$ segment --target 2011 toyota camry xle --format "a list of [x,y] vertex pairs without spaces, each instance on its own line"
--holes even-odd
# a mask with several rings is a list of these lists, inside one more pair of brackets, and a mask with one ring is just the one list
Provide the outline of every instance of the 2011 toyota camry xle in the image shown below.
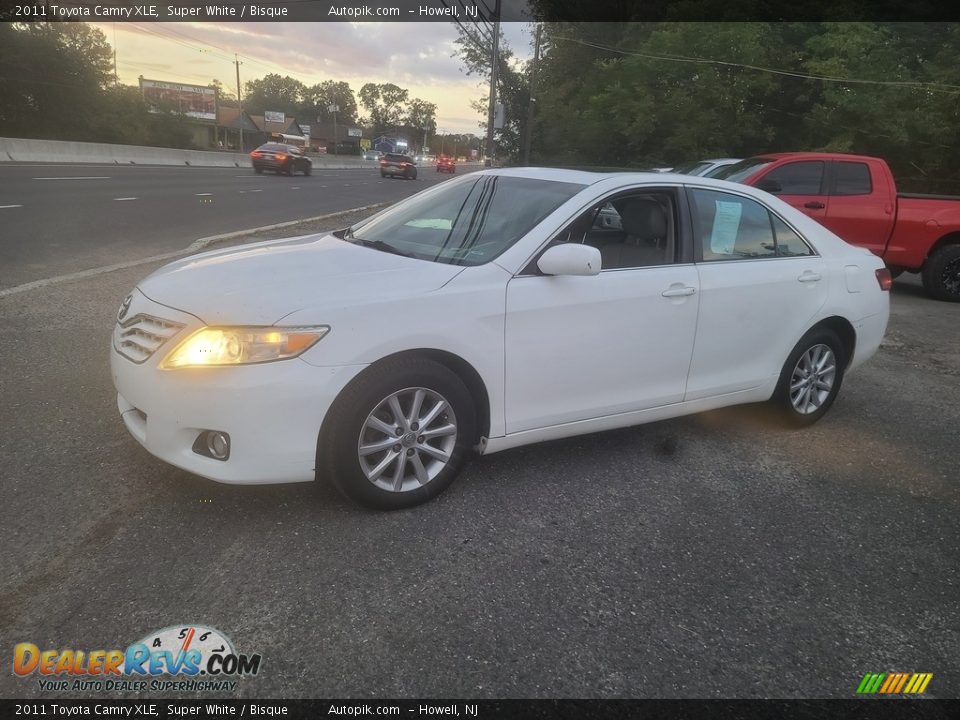
[[122,303],[113,333],[111,363],[119,410],[130,433],[154,456],[197,475],[229,484],[329,480],[358,503],[385,509],[407,507],[429,500],[450,485],[468,457],[552,439],[655,421],[736,404],[769,402],[788,424],[801,427],[821,419],[838,395],[844,375],[876,353],[888,323],[890,274],[878,256],[845,243],[821,225],[761,189],[698,177],[525,168],[481,171],[439,184],[342,231],[216,250],[176,261],[145,278]]

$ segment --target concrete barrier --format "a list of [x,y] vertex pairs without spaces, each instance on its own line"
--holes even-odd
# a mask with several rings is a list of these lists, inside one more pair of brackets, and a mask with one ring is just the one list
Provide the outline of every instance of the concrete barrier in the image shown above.
[[[245,153],[189,150],[113,144],[47,140],[8,138],[0,137],[0,162],[39,162],[182,166],[251,168],[250,156]],[[377,168],[379,162],[348,155],[311,155],[314,168],[322,169]],[[465,167],[478,165],[472,162],[460,164]],[[423,165],[420,172],[429,169],[432,165]]]
[[[210,167],[251,167],[250,157],[245,153],[190,150],[98,143],[11,138],[0,137],[0,162],[40,162],[156,165]],[[335,169],[363,167],[376,168],[377,162],[365,161],[355,156],[311,156],[314,166]]]

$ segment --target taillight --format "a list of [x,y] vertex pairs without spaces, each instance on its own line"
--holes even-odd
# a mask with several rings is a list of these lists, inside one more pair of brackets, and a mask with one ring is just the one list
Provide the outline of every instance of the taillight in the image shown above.
[[389,163],[385,160],[381,160],[380,163],[381,166],[387,166],[388,164]]
[[875,270],[876,277],[882,291],[888,291],[892,288],[893,278],[891,272],[888,268],[885,267]]
[[254,152],[251,153],[251,157],[255,158],[259,158],[263,155],[259,152],[254,151]]
[[278,160],[283,160],[287,159],[287,155],[282,153],[279,153],[274,157]]

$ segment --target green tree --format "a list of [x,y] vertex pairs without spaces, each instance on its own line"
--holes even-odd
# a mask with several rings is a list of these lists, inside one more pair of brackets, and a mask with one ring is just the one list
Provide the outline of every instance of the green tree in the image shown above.
[[310,121],[318,120],[324,122],[331,121],[333,114],[327,109],[332,103],[338,107],[337,116],[338,123],[345,126],[356,123],[358,112],[357,101],[348,82],[328,80],[321,83],[308,87],[304,90],[302,110],[303,116]]
[[387,133],[394,127],[403,123],[405,112],[405,106],[408,100],[409,91],[391,83],[382,84],[368,83],[361,87],[359,94],[360,102],[369,114],[369,122],[375,134]]
[[245,82],[245,95],[242,99],[244,109],[249,113],[260,114],[266,111],[282,112],[289,116],[296,116],[302,105],[306,88],[302,82],[288,76],[271,73],[262,78]]
[[437,107],[435,104],[424,101],[420,99],[414,99],[409,102],[407,110],[406,124],[415,128],[430,133],[436,131],[436,115]]

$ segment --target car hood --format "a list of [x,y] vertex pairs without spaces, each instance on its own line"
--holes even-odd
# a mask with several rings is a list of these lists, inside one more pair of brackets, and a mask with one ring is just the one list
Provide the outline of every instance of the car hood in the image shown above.
[[155,302],[195,315],[208,325],[272,325],[290,313],[313,307],[328,308],[429,292],[441,287],[462,271],[463,267],[418,260],[364,247],[324,234],[270,241],[210,252],[188,257],[165,266],[149,276],[138,285],[141,292]]

